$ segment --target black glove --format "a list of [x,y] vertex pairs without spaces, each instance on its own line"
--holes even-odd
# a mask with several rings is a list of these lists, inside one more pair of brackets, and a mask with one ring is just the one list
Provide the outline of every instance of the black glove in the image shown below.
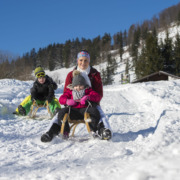
[[32,102],[36,101],[36,98],[35,97],[31,95],[31,100]]
[[46,99],[48,102],[48,103],[52,103],[51,102],[53,98],[49,97]]
[[54,81],[53,85],[53,89],[56,90],[58,87],[56,83]]

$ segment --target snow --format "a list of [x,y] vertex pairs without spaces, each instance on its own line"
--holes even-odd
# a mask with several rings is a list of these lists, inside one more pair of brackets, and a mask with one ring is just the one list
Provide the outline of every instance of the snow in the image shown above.
[[[123,60],[121,63],[119,55],[115,55],[118,65],[113,84],[114,85],[104,86],[104,96],[101,102],[101,105],[109,120],[110,125],[113,131],[113,138],[109,141],[105,141],[90,138],[84,125],[80,125],[76,128],[75,137],[66,141],[57,136],[49,143],[42,143],[40,140],[41,135],[47,130],[51,121],[45,109],[39,109],[35,120],[27,117],[16,117],[12,113],[26,96],[30,93],[29,91],[34,81],[22,81],[6,79],[0,80],[0,176],[0,180],[7,180],[11,179],[24,180],[22,179],[30,180],[34,179],[53,180],[92,180],[116,179],[129,180],[179,180],[180,172],[180,92],[180,80],[151,82],[132,84],[120,84],[121,74],[125,73],[125,62],[127,59],[132,66],[132,59],[127,50],[123,55]],[[58,83],[58,88],[54,94],[58,98],[63,93],[64,83],[67,73],[73,68],[63,69],[45,72]],[[169,36],[173,38],[179,32],[180,27],[172,25],[169,29]],[[129,73],[131,83],[136,77],[134,71],[131,67]],[[158,35],[159,40],[166,38],[166,31],[161,31]],[[106,62],[94,67],[100,71],[106,67]]]
[[[32,120],[27,117],[18,117],[11,114],[23,99],[29,94],[29,90],[32,85],[33,81],[22,81],[5,79],[0,81],[0,155],[0,179],[4,180],[9,179],[43,179],[62,180],[66,179],[81,180],[119,179],[128,180],[178,180],[180,173],[180,93],[180,80],[151,82],[143,83],[120,85],[116,83],[110,86],[104,86],[104,96],[101,103],[102,108],[109,118],[109,122],[114,133],[111,141],[105,141],[90,138],[84,125],[78,125],[75,135],[75,138],[66,141],[61,139],[61,137],[55,137],[51,143],[42,143],[40,140],[41,135],[45,132],[50,122],[50,118],[44,117],[47,113],[45,109],[39,110],[37,115],[43,119]],[[56,94],[57,99],[63,93],[63,84],[60,84]]]

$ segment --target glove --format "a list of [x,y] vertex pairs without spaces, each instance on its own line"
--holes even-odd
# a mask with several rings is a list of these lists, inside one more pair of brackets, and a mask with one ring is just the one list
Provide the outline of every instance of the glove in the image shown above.
[[53,98],[49,97],[50,98],[47,98],[48,103],[52,103],[51,102]]
[[72,99],[68,99],[67,98],[66,103],[68,106],[73,106],[77,104],[76,101],[75,101]]
[[35,96],[34,98],[31,94],[31,100],[32,102],[36,101]]
[[87,100],[89,99],[89,96],[85,95],[82,99],[81,97],[80,104],[85,105]]

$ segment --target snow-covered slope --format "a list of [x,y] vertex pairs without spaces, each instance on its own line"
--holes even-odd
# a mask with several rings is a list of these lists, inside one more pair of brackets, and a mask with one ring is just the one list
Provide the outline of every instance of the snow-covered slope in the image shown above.
[[[101,103],[102,107],[109,118],[109,122],[114,133],[112,140],[108,141],[103,141],[96,139],[88,139],[88,135],[84,125],[77,126],[76,137],[68,141],[64,141],[57,137],[50,143],[42,143],[39,138],[46,130],[49,125],[50,121],[47,117],[39,120],[34,120],[23,117],[16,117],[11,114],[18,105],[29,93],[29,89],[32,85],[32,81],[26,82],[5,79],[0,81],[0,175],[0,179],[4,180],[9,179],[21,179],[66,180],[64,179],[83,180],[119,179],[126,180],[179,180],[180,172],[180,93],[180,81],[166,81],[152,82],[137,84],[115,85],[104,87],[104,97]],[[63,85],[59,85],[56,95],[57,99],[62,93],[63,89]],[[38,111],[38,115],[43,117],[47,113],[45,109]]]
[[[122,74],[125,78],[126,72],[125,74],[126,64],[127,60],[129,63],[129,78],[130,82],[133,82],[136,78],[136,77],[133,66],[132,59],[128,50],[128,46],[124,47],[124,53],[122,57],[122,62],[118,53],[118,50],[113,50],[111,51],[112,55],[112,57],[116,59],[117,64],[117,68],[115,74],[113,78],[113,84],[116,85],[121,83],[121,78]],[[67,68],[62,68],[57,70],[51,71],[47,70],[46,73],[52,77],[58,83],[64,83],[65,81],[66,76],[63,74],[66,74],[71,70],[74,68],[73,67],[66,69]],[[180,25],[179,27],[176,23],[172,23],[168,30],[169,36],[169,38],[171,38],[173,43],[174,43],[176,39],[176,35],[180,32]],[[165,39],[166,38],[167,30],[159,30],[158,35],[158,37],[159,43]],[[102,72],[102,69],[106,70],[107,63],[104,63],[94,66],[99,72]],[[141,49],[139,49],[139,52],[141,52]]]

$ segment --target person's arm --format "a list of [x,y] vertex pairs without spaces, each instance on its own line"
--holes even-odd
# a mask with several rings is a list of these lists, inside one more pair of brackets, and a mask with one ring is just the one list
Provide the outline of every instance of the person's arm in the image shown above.
[[72,84],[72,72],[73,71],[69,72],[66,78],[65,84],[64,87],[64,93],[67,92],[67,86],[70,84]]
[[53,85],[53,89],[56,90],[58,87],[55,81],[53,81],[53,79],[47,75],[46,76],[46,77],[51,84]]
[[100,96],[101,97],[100,100],[102,99],[103,95],[103,87],[101,77],[99,72],[97,72],[93,77],[91,84],[92,82],[92,89],[97,92]]
[[93,102],[97,102],[96,103],[100,102],[101,98],[103,98],[99,95],[100,94],[92,90],[90,90],[89,95],[88,94],[89,98],[87,99]]
[[49,102],[47,103],[51,103],[51,102],[54,97],[54,89],[53,84],[49,84],[48,87],[49,92],[47,98],[45,99]]
[[36,83],[34,83],[32,88],[30,90],[31,95],[31,99],[32,101],[37,99],[37,87]]
[[67,92],[64,92],[63,95],[60,96],[59,100],[60,104],[65,105],[66,105],[67,101],[67,99],[71,99],[71,95],[68,89]]

